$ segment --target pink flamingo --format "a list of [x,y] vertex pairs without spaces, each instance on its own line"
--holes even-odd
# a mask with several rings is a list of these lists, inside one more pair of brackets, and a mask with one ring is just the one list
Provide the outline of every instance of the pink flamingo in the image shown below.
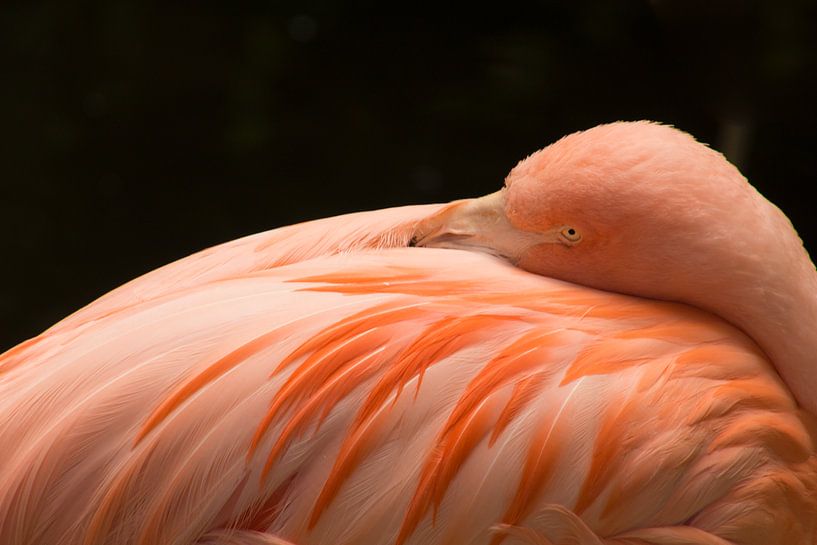
[[817,273],[789,221],[718,154],[681,132],[652,122],[613,123],[570,135],[520,162],[499,192],[479,199],[353,214],[272,230],[206,250],[128,283],[0,357],[0,543],[7,545],[478,545],[805,545],[817,543],[817,373]]

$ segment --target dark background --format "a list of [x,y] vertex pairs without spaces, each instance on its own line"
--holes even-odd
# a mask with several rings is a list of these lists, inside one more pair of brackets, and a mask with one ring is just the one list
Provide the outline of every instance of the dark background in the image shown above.
[[358,210],[479,195],[494,190],[517,160],[564,134],[603,122],[647,118],[674,124],[726,153],[759,189],[787,213],[811,250],[817,247],[817,219],[810,196],[817,170],[817,20],[814,2],[622,1],[498,3],[443,13],[439,5],[424,15],[382,13],[384,3],[327,2],[175,3],[126,0],[1,3],[0,16],[0,350],[8,348],[125,281],[193,251],[246,234],[302,220]]

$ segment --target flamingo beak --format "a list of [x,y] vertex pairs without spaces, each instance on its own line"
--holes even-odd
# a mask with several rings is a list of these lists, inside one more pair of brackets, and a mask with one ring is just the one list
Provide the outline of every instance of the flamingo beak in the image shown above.
[[479,198],[455,201],[417,224],[410,246],[459,249],[485,252],[516,263],[524,252],[534,245],[552,241],[548,235],[520,230],[511,224],[505,211],[506,197],[506,190],[504,189]]

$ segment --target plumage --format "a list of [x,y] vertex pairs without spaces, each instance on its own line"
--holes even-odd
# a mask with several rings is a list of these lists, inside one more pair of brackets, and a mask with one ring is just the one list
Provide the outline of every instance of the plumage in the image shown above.
[[[458,214],[475,200],[447,205],[416,206],[346,215],[273,230],[209,249],[135,279],[0,357],[0,445],[0,517],[0,543],[12,545],[329,545],[633,545],[658,544],[753,545],[817,543],[817,428],[814,417],[802,408],[770,350],[746,328],[707,306],[605,291],[587,271],[590,287],[575,282],[567,265],[546,277],[515,244],[533,240],[532,220],[515,200],[509,217],[528,230],[499,244],[465,236]],[[508,181],[523,187],[536,160],[539,172],[576,162],[565,153],[534,156],[519,166]],[[677,130],[639,123],[616,125],[621,129],[667,132],[670,152]],[[584,226],[582,243],[592,248],[592,228]],[[480,210],[494,226],[507,221]],[[485,250],[416,247],[425,244]],[[552,256],[548,266],[571,257]]]

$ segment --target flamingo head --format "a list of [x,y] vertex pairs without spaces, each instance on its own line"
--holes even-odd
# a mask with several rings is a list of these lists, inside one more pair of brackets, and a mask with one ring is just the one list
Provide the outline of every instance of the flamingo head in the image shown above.
[[[802,344],[813,344],[811,355],[798,355],[782,349],[781,334],[792,340],[791,308],[801,306],[803,298],[810,300],[808,315],[800,318],[817,324],[817,274],[797,234],[784,214],[755,190],[725,157],[681,131],[655,122],[617,122],[571,134],[524,159],[506,177],[504,189],[481,198],[454,202],[418,225],[414,242],[417,246],[456,248],[484,251],[506,259],[526,271],[603,290],[686,303],[714,313],[746,331],[776,362],[776,358],[815,359],[817,340],[809,327]],[[796,396],[811,409],[817,409],[817,397],[813,392]],[[783,378],[797,381],[802,370]]]

